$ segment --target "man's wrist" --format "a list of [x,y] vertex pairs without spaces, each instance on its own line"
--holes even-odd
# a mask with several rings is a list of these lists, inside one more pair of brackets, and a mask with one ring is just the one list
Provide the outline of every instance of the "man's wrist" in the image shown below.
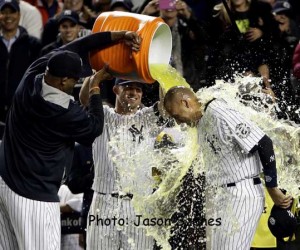
[[267,184],[266,182],[266,188],[270,190],[274,190],[278,188],[278,187],[277,183],[271,184]]
[[268,77],[264,76],[263,75],[262,79],[264,86],[265,89],[271,89],[271,81]]
[[100,94],[100,87],[98,86],[93,86],[95,87],[91,87],[89,90],[89,94],[90,96],[96,94]]
[[120,41],[120,40],[124,39],[126,32],[127,31],[114,31],[112,32],[111,33],[111,40],[114,41]]

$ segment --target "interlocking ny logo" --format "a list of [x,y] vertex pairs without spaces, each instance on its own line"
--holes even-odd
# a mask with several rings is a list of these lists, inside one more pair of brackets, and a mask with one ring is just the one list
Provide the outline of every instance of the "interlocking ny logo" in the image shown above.
[[138,137],[138,143],[140,143],[143,139],[144,141],[144,138],[142,134],[143,126],[142,124],[140,129],[136,128],[135,124],[134,126],[133,124],[129,129],[130,133],[131,132],[133,139],[134,143],[136,141],[137,135]]

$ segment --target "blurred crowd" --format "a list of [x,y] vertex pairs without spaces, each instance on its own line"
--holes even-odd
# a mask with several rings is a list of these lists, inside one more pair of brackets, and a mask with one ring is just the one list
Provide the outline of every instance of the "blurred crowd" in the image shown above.
[[[172,36],[172,53],[170,63],[187,81],[195,92],[202,88],[214,85],[216,78],[231,82],[239,75],[250,75],[261,78],[261,85],[274,99],[278,107],[278,119],[289,119],[293,122],[300,124],[300,43],[300,0],[294,0],[187,0],[178,0],[168,8],[161,8],[159,0],[146,0],[137,4],[127,0],[0,0],[0,140],[2,136],[8,111],[12,102],[13,96],[23,75],[30,64],[38,58],[63,45],[91,33],[95,21],[99,14],[108,11],[121,11],[161,17],[171,28]],[[145,86],[142,102],[145,106],[150,106],[159,100],[159,83]],[[75,194],[86,191],[85,196],[91,196],[91,186],[93,175],[91,168],[92,162],[92,156],[88,155],[82,164],[90,165],[86,174],[87,187],[74,191],[78,186],[74,185],[73,190]],[[103,84],[101,92],[103,101],[111,106],[115,104],[115,95],[112,90],[114,85],[114,79]],[[82,201],[82,197],[69,198],[70,202],[67,210],[80,212],[79,206],[73,199]],[[76,90],[73,94],[78,101],[79,83]],[[67,203],[68,199],[60,206],[63,212]],[[88,206],[84,211],[86,216],[88,210]],[[90,149],[84,149],[90,153]],[[73,161],[79,164],[78,160]]]
[[[14,93],[25,70],[37,57],[41,56],[62,45],[91,32],[95,20],[100,13],[107,11],[123,11],[161,17],[171,28],[173,41],[172,56],[170,64],[180,72],[196,92],[200,88],[213,85],[216,79],[232,80],[236,74],[251,74],[262,77],[264,87],[270,88],[283,107],[284,115],[287,110],[297,110],[294,106],[298,104],[299,80],[300,75],[299,64],[299,41],[300,31],[299,2],[295,0],[286,1],[272,0],[235,0],[224,2],[216,0],[212,1],[198,0],[176,1],[174,8],[160,9],[158,0],[146,1],[135,7],[130,0],[67,0],[63,1],[53,0],[24,1],[12,0],[7,2],[1,7],[0,18],[1,38],[0,47],[0,122],[4,123]],[[157,100],[157,89],[153,84],[145,97],[144,104],[148,106]],[[114,103],[113,96],[109,87],[103,97],[110,103]],[[292,120],[299,120],[296,113],[289,116]]]
[[[108,11],[122,11],[154,16],[159,16],[170,26],[172,33],[172,54],[170,64],[179,71],[195,91],[213,85],[216,79],[223,79],[227,81],[234,81],[234,77],[241,74],[261,77],[263,87],[269,91],[276,99],[280,107],[279,118],[287,118],[299,123],[298,104],[300,71],[299,67],[300,5],[299,1],[293,0],[233,0],[229,1],[217,0],[208,1],[204,0],[177,0],[173,7],[162,9],[158,0],[145,1],[135,5],[129,0],[27,0],[1,0],[0,21],[1,36],[0,49],[0,117],[1,129],[4,125],[6,117],[13,95],[26,68],[37,58],[64,44],[91,33],[94,22],[99,14]],[[143,99],[144,105],[149,106],[158,100],[158,83],[150,86],[146,89]],[[113,84],[106,84],[102,96],[107,103],[114,104]]]

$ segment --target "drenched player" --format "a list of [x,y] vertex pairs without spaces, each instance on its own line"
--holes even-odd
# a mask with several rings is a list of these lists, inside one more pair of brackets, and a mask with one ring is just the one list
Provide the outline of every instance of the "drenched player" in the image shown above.
[[[259,176],[262,164],[267,189],[276,206],[288,208],[292,201],[292,197],[283,195],[277,186],[277,179],[276,164],[272,141],[263,131],[254,124],[244,118],[240,113],[233,109],[222,99],[213,99],[204,105],[197,98],[194,92],[188,88],[178,86],[170,89],[166,94],[164,101],[164,105],[169,115],[176,119],[177,123],[186,123],[191,126],[196,126],[198,131],[198,142],[203,151],[206,168],[208,190],[220,189],[223,195],[219,196],[214,193],[206,197],[207,201],[207,218],[221,223],[213,226],[207,225],[207,249],[231,249],[245,250],[249,249],[259,219],[263,211],[264,201],[264,191]],[[213,194],[221,199],[216,200]]]

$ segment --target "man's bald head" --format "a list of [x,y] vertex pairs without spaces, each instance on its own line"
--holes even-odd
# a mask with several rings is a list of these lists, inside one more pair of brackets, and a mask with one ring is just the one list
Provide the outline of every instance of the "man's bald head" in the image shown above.
[[192,89],[185,87],[181,86],[177,86],[168,90],[164,98],[164,106],[169,115],[173,117],[179,123],[195,124],[201,117],[202,115],[200,107],[201,106],[197,99],[195,94]]
[[181,100],[189,98],[195,99],[196,97],[192,89],[186,87],[180,86],[176,86],[169,89],[164,97],[164,105],[167,111],[168,109],[168,108],[174,105],[177,105]]

